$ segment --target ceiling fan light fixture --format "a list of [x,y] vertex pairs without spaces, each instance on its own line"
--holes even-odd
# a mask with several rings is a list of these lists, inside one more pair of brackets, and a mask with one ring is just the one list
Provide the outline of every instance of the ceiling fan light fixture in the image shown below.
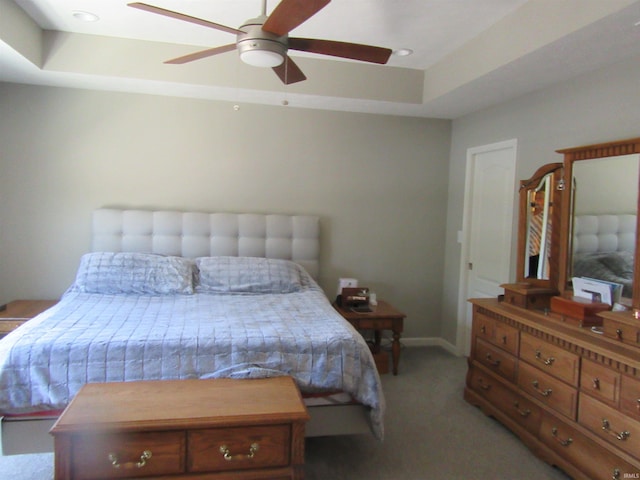
[[240,52],[240,57],[243,62],[249,65],[259,67],[275,67],[281,65],[284,60],[284,56],[278,52],[268,50],[256,49],[248,49]]

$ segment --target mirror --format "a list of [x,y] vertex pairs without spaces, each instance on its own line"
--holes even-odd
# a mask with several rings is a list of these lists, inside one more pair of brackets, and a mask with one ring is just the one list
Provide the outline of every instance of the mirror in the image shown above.
[[556,288],[558,276],[558,244],[559,210],[561,199],[560,186],[562,163],[554,163],[545,165],[536,171],[530,179],[521,181],[520,188],[520,203],[518,256],[521,260],[517,269],[517,275],[518,281],[539,287]]
[[617,142],[559,150],[565,156],[564,178],[568,188],[564,191],[563,204],[567,206],[562,212],[561,224],[562,233],[560,241],[561,251],[561,271],[559,287],[562,292],[571,293],[572,277],[583,276],[623,284],[623,303],[636,308],[640,305],[640,281],[634,281],[640,271],[638,257],[637,219],[640,170],[640,138]]

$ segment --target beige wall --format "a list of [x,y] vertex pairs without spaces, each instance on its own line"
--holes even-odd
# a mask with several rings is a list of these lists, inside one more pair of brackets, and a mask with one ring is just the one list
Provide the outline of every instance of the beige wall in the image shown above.
[[[442,337],[452,343],[456,342],[456,333],[460,270],[460,245],[456,241],[457,231],[462,230],[466,155],[467,149],[513,138],[518,139],[517,168],[517,178],[522,179],[529,178],[537,168],[547,163],[562,161],[562,156],[554,152],[558,149],[640,136],[640,100],[638,80],[640,76],[640,58],[635,58],[529,94],[497,106],[457,119],[453,122],[450,166],[446,247],[445,272],[443,287]],[[514,221],[513,251],[511,280],[515,280],[515,261],[517,222]],[[514,210],[514,220],[518,214]]]
[[73,279],[80,255],[89,251],[91,211],[106,206],[210,211],[295,213],[320,215],[322,232],[321,285],[333,297],[339,276],[354,276],[407,312],[406,337],[437,337],[440,333],[440,302],[442,287],[450,132],[450,121],[242,105],[236,112],[230,103],[141,95],[6,84],[0,85],[0,303],[19,298],[54,298],[60,296]]

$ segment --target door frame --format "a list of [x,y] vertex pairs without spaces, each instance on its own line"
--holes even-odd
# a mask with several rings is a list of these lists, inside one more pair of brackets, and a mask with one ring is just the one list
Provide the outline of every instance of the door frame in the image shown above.
[[[517,138],[467,149],[467,154],[465,176],[464,201],[461,237],[461,244],[458,305],[457,312],[457,328],[456,343],[459,354],[468,356],[470,352],[471,333],[468,320],[468,291],[469,271],[468,267],[470,246],[470,225],[473,212],[472,199],[472,193],[476,155],[493,151],[509,149],[513,150],[513,163],[514,169],[513,188],[515,193],[516,184],[517,152]],[[509,263],[511,272],[511,250],[509,256]],[[513,231],[513,214],[511,220],[511,231]],[[514,206],[515,204],[515,194],[514,195]]]

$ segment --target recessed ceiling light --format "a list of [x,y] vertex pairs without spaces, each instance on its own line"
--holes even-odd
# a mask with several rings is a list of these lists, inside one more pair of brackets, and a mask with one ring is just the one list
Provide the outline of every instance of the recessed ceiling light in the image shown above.
[[408,48],[402,48],[394,51],[393,54],[396,56],[405,57],[403,56],[408,56],[412,54],[413,54],[413,50]]
[[76,10],[72,12],[73,17],[78,20],[85,22],[95,22],[99,20],[98,16],[90,12],[84,11]]

